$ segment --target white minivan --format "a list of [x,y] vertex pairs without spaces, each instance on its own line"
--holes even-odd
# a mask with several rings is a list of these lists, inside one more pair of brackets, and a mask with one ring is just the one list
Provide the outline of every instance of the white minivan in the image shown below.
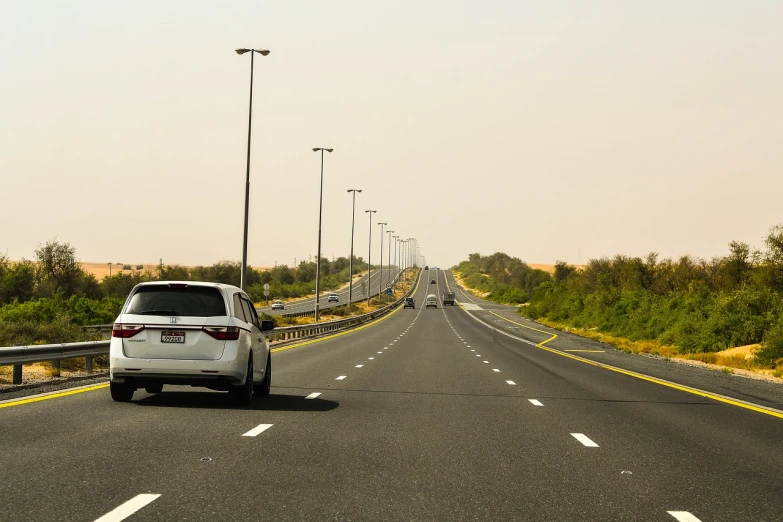
[[435,294],[430,294],[426,296],[425,301],[425,308],[433,307],[437,308],[438,298]]
[[142,388],[149,393],[161,393],[164,384],[197,386],[229,392],[236,404],[249,404],[255,395],[269,396],[271,383],[271,354],[264,332],[273,329],[273,321],[261,321],[246,293],[232,285],[189,281],[144,282],[134,287],[113,326],[110,348],[110,392],[114,401],[129,402],[137,389]]

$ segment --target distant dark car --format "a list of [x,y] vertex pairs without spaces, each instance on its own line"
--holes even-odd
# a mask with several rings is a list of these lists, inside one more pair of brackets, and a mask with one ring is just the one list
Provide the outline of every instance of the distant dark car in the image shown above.
[[411,297],[406,297],[404,300],[404,308],[408,308],[408,307],[416,309],[415,308],[415,302],[413,298]]
[[431,284],[436,284],[436,280],[434,279],[432,279],[430,283]]

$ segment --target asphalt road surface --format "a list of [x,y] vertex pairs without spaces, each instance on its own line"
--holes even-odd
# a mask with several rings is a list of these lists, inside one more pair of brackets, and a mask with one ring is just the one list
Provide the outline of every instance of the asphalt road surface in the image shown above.
[[400,309],[373,324],[317,342],[274,352],[272,395],[245,408],[232,407],[223,393],[171,386],[155,396],[139,391],[131,404],[113,403],[105,386],[31,402],[0,402],[0,439],[3,448],[0,489],[5,520],[136,520],[501,520],[780,521],[783,514],[783,413],[762,407],[776,399],[774,392],[747,402],[693,390],[628,371],[599,366],[593,359],[610,353],[566,352],[574,341],[560,335],[544,344],[545,333],[504,330],[485,320],[495,315],[461,306],[420,309],[426,293],[440,294],[452,284],[441,271],[425,271],[416,292],[416,309]]
[[[396,267],[392,266],[391,271],[385,266],[381,275],[377,269],[373,269],[370,275],[371,283],[367,285],[368,278],[367,273],[353,282],[352,302],[356,303],[367,299],[367,292],[372,297],[377,296],[380,282],[381,290],[385,291],[386,285],[393,281],[397,273]],[[286,302],[284,310],[272,310],[271,305],[257,308],[258,311],[271,315],[279,315],[300,312],[312,312],[315,307],[315,297],[308,298]],[[333,292],[338,294],[339,302],[327,302],[327,295],[332,292],[323,292],[318,306],[322,311],[333,307],[348,304],[349,288],[347,287]],[[270,295],[270,304],[274,299]],[[363,283],[365,286],[363,292]]]

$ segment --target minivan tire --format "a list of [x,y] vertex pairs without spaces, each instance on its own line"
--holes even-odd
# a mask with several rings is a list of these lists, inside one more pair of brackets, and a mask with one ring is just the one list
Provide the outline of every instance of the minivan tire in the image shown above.
[[246,380],[244,384],[240,386],[236,386],[231,388],[229,393],[234,403],[238,405],[249,405],[252,400],[254,387],[252,353],[251,355],[248,364]]
[[110,382],[110,393],[113,400],[117,402],[130,402],[132,398],[135,391],[135,388],[126,383],[118,383]]
[[268,356],[265,374],[263,381],[255,387],[254,394],[265,397],[270,395],[271,387],[272,372],[271,363],[271,353]]

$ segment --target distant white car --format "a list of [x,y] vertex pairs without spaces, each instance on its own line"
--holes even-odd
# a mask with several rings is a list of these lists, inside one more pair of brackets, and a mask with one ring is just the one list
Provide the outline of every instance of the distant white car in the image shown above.
[[339,302],[339,295],[336,293],[329,293],[327,297],[327,302]]
[[110,348],[110,394],[115,401],[129,402],[139,387],[150,393],[161,393],[164,384],[200,386],[229,392],[235,403],[249,404],[254,395],[269,396],[272,376],[270,349],[263,332],[274,329],[272,321],[260,321],[252,303],[245,292],[235,286],[193,281],[144,282],[134,287],[113,326]]
[[280,300],[275,300],[272,304],[271,309],[274,310],[284,310],[284,303]]
[[436,295],[432,294],[428,294],[425,299],[425,308],[433,307],[437,308],[438,298]]

